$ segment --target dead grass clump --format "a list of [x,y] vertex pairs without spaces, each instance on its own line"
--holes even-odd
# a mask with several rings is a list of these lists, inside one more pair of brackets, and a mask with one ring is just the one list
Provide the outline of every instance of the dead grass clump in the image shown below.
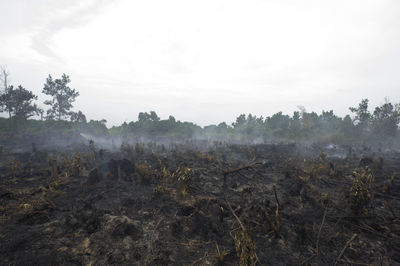
[[255,245],[253,241],[245,230],[241,229],[236,232],[234,240],[236,249],[237,256],[239,257],[239,265],[244,266],[252,265],[250,266],[252,266],[256,264],[257,258],[255,250]]
[[8,163],[10,163],[10,169],[12,173],[12,178],[15,178],[18,171],[19,171],[19,166],[20,168],[18,161],[16,160],[12,160]]
[[226,250],[224,250],[221,252],[217,243],[216,242],[217,257],[218,265],[224,265],[224,263],[225,257],[230,253]]
[[355,170],[353,173],[354,178],[353,179],[353,183],[350,189],[349,194],[349,202],[351,210],[357,215],[364,214],[368,211],[368,204],[372,201],[373,197],[373,192],[374,178],[369,167],[364,168]]
[[384,183],[384,185],[382,189],[382,192],[390,192],[392,189],[395,177],[395,174],[392,174],[390,179],[386,180]]
[[49,165],[51,169],[52,177],[54,180],[58,180],[58,169],[57,160],[55,159],[50,159],[49,161]]
[[305,161],[297,170],[298,175],[300,179],[308,181],[310,179],[317,178],[323,175],[329,175],[330,173],[330,167],[324,162],[319,159],[318,160],[312,161]]
[[186,196],[189,191],[189,187],[194,173],[192,169],[187,167],[180,167],[176,170],[175,175],[176,177],[177,175],[178,183],[178,190],[180,195],[182,196]]
[[71,170],[72,176],[77,177],[79,177],[82,171],[83,166],[82,165],[82,158],[79,152],[77,152],[76,154],[75,152],[73,159],[72,158]]
[[327,154],[325,152],[321,152],[319,155],[319,159],[321,162],[325,162],[327,157]]
[[152,172],[150,166],[146,163],[139,163],[135,164],[135,170],[138,175],[140,178],[142,182],[146,183],[150,182],[152,174]]
[[162,195],[166,192],[166,190],[162,185],[158,185],[153,189],[153,193],[156,198],[160,197]]
[[214,161],[215,161],[216,158],[215,155],[211,154],[207,154],[201,151],[197,151],[194,153],[197,158],[201,160],[207,162],[205,163],[210,163]]
[[157,178],[157,179],[161,180],[162,184],[166,185],[171,181],[172,181],[174,176],[165,166],[161,166],[163,167],[159,170],[155,170],[154,174]]

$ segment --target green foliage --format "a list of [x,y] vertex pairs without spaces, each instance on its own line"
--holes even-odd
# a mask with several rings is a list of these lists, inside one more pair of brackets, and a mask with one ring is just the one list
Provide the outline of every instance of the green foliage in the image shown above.
[[387,136],[393,136],[396,134],[398,125],[400,121],[400,105],[398,104],[393,105],[389,102],[387,102],[380,107],[376,107],[373,113],[372,118],[372,131],[377,134],[382,133]]
[[47,110],[47,115],[49,119],[53,119],[57,118],[59,120],[70,117],[70,109],[72,108],[72,104],[75,100],[78,95],[79,97],[79,92],[67,86],[70,81],[70,77],[63,73],[61,79],[57,79],[53,80],[52,76],[49,75],[42,91],[43,93],[52,97],[52,99],[44,102],[45,104],[50,106],[51,108]]
[[358,107],[359,108],[354,107],[350,107],[349,110],[354,113],[355,113],[354,121],[356,122],[359,127],[364,127],[368,126],[369,122],[370,122],[371,116],[370,112],[368,110],[368,106],[369,100],[367,99],[363,99],[360,103]]
[[9,86],[5,93],[0,96],[0,107],[2,111],[5,111],[16,118],[25,120],[30,117],[34,115],[39,114],[39,108],[32,101],[37,99],[37,96],[32,93],[34,92],[26,90],[23,86],[19,85],[15,90],[13,86]]
[[88,123],[80,123],[75,127],[78,129],[83,133],[89,134],[92,136],[99,137],[103,137],[109,135],[108,130],[105,124],[104,120],[99,121],[97,120],[90,120],[90,122]]
[[121,126],[115,127],[110,128],[110,135],[116,136],[131,137],[138,137],[142,136],[149,137],[170,137],[185,138],[189,138],[195,135],[196,133],[201,131],[201,127],[198,126],[192,123],[186,122],[176,121],[173,116],[169,116],[169,119],[165,120],[161,120],[155,112],[151,111],[150,113],[139,113],[138,117],[138,121],[128,123],[124,122]]
[[80,124],[84,124],[87,123],[86,116],[80,111],[76,112],[78,113],[74,112],[70,112],[71,118],[70,116],[71,122],[72,122]]

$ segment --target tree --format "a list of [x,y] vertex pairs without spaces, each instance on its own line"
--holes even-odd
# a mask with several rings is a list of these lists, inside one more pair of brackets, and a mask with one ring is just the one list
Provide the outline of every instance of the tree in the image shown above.
[[236,119],[236,121],[232,123],[232,126],[236,129],[242,126],[246,123],[246,115],[244,114],[239,115]]
[[6,93],[9,88],[8,81],[9,83],[9,73],[6,69],[5,67],[0,67],[0,81],[3,88],[4,89],[4,93]]
[[7,111],[11,115],[17,118],[25,120],[30,117],[34,115],[38,115],[40,113],[40,109],[33,102],[33,100],[37,100],[37,96],[33,94],[33,92],[27,90],[20,85],[15,90],[13,86],[9,86],[8,91],[0,96],[0,101],[2,106],[2,110]]
[[367,126],[370,121],[371,117],[371,115],[369,111],[368,110],[368,104],[369,100],[367,99],[362,99],[358,107],[359,108],[351,107],[349,109],[351,112],[356,114],[354,118],[354,121],[357,122],[358,125],[363,126]]
[[400,122],[400,105],[398,104],[393,105],[386,99],[386,103],[379,107],[376,107],[373,113],[372,120],[372,131],[377,134],[381,135],[382,134],[388,136],[393,136],[396,134],[399,122]]
[[8,92],[3,92],[0,96],[1,113],[2,112],[8,112],[9,116],[10,119],[11,117],[11,113],[13,109],[13,100],[12,96],[13,86],[10,86],[7,91]]
[[72,104],[75,100],[78,95],[79,97],[79,92],[67,86],[68,83],[70,83],[70,79],[68,75],[63,74],[61,79],[57,79],[53,80],[52,76],[49,75],[42,91],[43,93],[52,97],[52,99],[44,102],[45,104],[50,106],[51,108],[47,110],[47,115],[49,119],[53,119],[57,117],[58,121],[59,120],[70,117],[72,113],[71,114],[70,110],[73,106]]
[[107,136],[109,133],[107,128],[105,124],[105,119],[101,119],[103,120],[91,120],[87,123],[82,125],[82,130],[87,133],[91,135],[100,137],[101,136]]
[[160,121],[160,119],[156,113],[155,111],[150,111],[150,113],[144,112],[145,113],[141,112],[139,113],[138,118],[139,122],[148,121],[156,122]]
[[174,124],[175,122],[176,124],[176,120],[174,116],[170,115],[168,121],[169,119],[170,123]]
[[[10,86],[8,85],[9,81],[9,73],[6,69],[7,68],[3,67],[4,66],[0,67],[0,82],[3,88],[3,93],[1,94],[5,95],[7,94],[9,89],[10,89]],[[7,104],[7,101],[3,102],[3,101],[1,102],[2,106],[3,106]],[[9,118],[11,118],[11,112],[9,111],[8,110]],[[6,100],[6,97],[3,99]]]
[[150,111],[150,119],[155,122],[156,122],[160,121],[160,119],[156,113],[155,111]]
[[275,136],[280,137],[284,137],[288,130],[290,125],[290,117],[287,115],[283,115],[281,111],[269,117],[266,118],[266,125],[267,127]]
[[70,115],[71,122],[79,123],[83,123],[83,124],[87,123],[87,120],[85,115],[80,111],[76,112],[78,113],[74,112],[71,112],[71,117]]
[[368,135],[370,128],[371,117],[372,117],[368,109],[368,105],[369,101],[368,99],[362,99],[362,100],[359,104],[358,108],[354,107],[350,107],[349,110],[353,113],[355,113],[354,119],[356,132],[359,136],[364,136],[364,137]]
[[302,132],[301,131],[302,127],[301,120],[301,116],[299,111],[295,111],[294,110],[293,115],[290,121],[290,135],[292,138],[296,138],[300,137]]

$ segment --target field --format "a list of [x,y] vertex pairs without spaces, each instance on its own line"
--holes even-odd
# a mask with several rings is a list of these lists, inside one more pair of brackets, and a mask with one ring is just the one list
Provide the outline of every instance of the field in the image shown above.
[[34,146],[28,151],[15,151],[6,147],[2,150],[0,169],[0,265],[256,265],[393,265],[400,264],[400,152],[360,146],[311,145],[286,143],[243,145],[220,142],[189,141],[181,143],[163,145],[152,143],[125,145],[112,149],[102,149],[96,142],[60,149],[39,149]]

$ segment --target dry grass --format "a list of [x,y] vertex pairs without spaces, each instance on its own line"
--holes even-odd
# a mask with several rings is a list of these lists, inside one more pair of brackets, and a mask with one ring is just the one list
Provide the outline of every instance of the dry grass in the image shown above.
[[187,167],[179,167],[175,173],[176,178],[177,176],[178,186],[178,191],[181,196],[184,197],[188,194],[189,190],[190,183],[192,179],[194,173],[192,169]]
[[374,178],[369,167],[364,168],[353,171],[353,176],[354,176],[352,185],[349,192],[349,202],[351,210],[357,215],[366,214],[368,213],[368,206],[373,198],[373,194]]
[[256,264],[257,258],[255,250],[255,245],[253,241],[245,230],[241,229],[236,232],[234,240],[237,255],[239,258],[239,265],[242,266],[252,266]]

